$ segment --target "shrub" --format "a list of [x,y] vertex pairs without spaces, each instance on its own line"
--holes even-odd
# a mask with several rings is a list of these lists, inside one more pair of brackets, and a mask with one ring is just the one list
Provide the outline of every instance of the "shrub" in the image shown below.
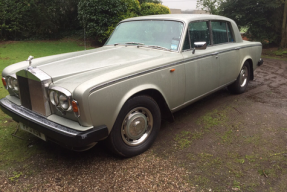
[[145,3],[141,4],[141,15],[148,15],[165,14],[170,14],[170,9],[167,7],[160,4],[150,3]]
[[3,1],[0,1],[0,39],[13,40],[25,39],[30,38],[57,38],[60,32],[66,31],[78,28],[79,24],[77,18],[77,5],[79,0],[64,0],[66,1],[52,0],[47,1],[41,0],[28,0],[24,1],[20,0],[7,0]]

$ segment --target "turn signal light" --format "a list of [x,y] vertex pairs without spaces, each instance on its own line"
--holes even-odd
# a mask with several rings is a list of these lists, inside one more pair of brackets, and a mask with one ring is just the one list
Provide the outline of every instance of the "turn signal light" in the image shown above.
[[2,78],[2,82],[5,88],[6,86],[7,88],[7,82],[6,84],[5,78]]
[[75,113],[78,113],[79,111],[77,102],[75,100],[73,101],[72,102],[72,108]]

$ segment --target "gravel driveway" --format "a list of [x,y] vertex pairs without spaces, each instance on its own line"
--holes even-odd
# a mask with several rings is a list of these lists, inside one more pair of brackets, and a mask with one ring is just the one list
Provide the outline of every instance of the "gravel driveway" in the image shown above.
[[140,156],[128,159],[118,158],[109,153],[102,142],[95,147],[87,152],[79,153],[68,151],[55,145],[47,144],[38,140],[24,150],[39,146],[39,153],[24,162],[16,163],[9,169],[0,171],[0,191],[147,191],[287,191],[286,183],[287,177],[287,61],[265,59],[264,65],[257,69],[255,75],[255,80],[250,83],[246,93],[239,95],[232,95],[228,93],[227,89],[223,89],[192,105],[174,114],[175,123],[163,122],[160,134],[152,148]]

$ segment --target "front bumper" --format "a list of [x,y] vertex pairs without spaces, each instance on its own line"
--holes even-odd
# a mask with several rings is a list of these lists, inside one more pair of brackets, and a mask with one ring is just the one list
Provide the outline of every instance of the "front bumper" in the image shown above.
[[45,134],[47,140],[57,143],[71,149],[77,149],[86,147],[95,142],[102,140],[108,136],[108,130],[106,126],[102,126],[94,127],[88,130],[83,132],[75,130],[70,128],[56,123],[47,119],[47,118],[40,115],[28,109],[21,106],[15,104],[6,98],[0,99],[0,107],[2,111],[12,117],[15,121],[20,122],[44,134]]

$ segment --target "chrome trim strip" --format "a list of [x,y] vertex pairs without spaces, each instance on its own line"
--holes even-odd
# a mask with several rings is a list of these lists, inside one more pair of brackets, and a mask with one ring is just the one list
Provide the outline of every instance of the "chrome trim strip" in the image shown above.
[[59,131],[60,132],[66,133],[66,134],[75,136],[79,133],[78,132],[71,129],[69,129],[65,127],[47,119],[47,118],[40,115],[24,107],[20,106],[17,105],[13,103],[6,98],[2,98],[4,99],[1,99],[0,104],[5,108],[11,112],[17,115],[35,123],[42,126]]
[[179,63],[183,63],[186,61],[182,61],[180,62],[174,63],[167,65],[163,65],[165,66],[158,67],[141,72],[137,73],[136,73],[132,75],[128,75],[128,76],[116,79],[109,82],[106,82],[98,85],[91,88],[90,93],[91,93],[97,90],[110,85],[118,82],[121,81],[131,78],[142,75],[148,73],[158,70],[170,67],[176,65],[181,64]]
[[71,97],[72,95],[69,91],[61,87],[59,87],[53,86],[55,87],[51,86],[50,86],[49,90],[50,88],[50,92],[52,90],[60,92],[64,94],[68,97]]
[[[227,52],[234,51],[234,49],[230,49],[228,50],[220,51],[208,54],[195,57],[183,60],[169,64],[151,69],[137,73],[120,78],[107,82],[102,83],[95,86],[90,89],[90,94],[95,91],[105,87],[127,79],[142,75],[148,73],[159,70],[163,69],[177,65],[187,62],[196,60],[207,57],[212,56],[223,53]],[[263,46],[260,44],[256,44],[258,45],[252,45],[239,47],[240,49],[245,48],[259,46]]]

